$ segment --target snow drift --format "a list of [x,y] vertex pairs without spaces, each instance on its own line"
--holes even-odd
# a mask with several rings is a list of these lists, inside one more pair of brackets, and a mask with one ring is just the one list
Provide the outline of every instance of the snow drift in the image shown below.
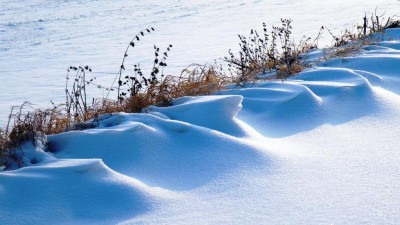
[[366,46],[359,56],[328,60],[282,83],[278,81],[250,84],[243,88],[226,90],[211,96],[179,98],[175,100],[173,106],[168,108],[150,107],[145,114],[128,114],[122,113],[102,116],[97,128],[49,136],[46,152],[29,144],[24,145],[25,159],[29,166],[17,170],[0,172],[0,224],[248,224],[396,224],[400,219],[400,155],[398,138],[400,134],[400,87],[399,66],[400,52],[399,29],[390,29],[387,38],[377,45]]

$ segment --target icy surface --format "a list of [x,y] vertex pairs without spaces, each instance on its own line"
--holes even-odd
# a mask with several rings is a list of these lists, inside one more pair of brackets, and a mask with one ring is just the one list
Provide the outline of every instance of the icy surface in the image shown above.
[[[400,42],[392,38],[377,45],[365,47],[362,54],[352,57],[333,59],[301,73],[285,82],[266,82],[220,92],[212,96],[186,97],[174,100],[174,106],[166,108],[150,107],[148,114],[131,114],[121,113],[102,116],[97,128],[48,136],[47,152],[28,143],[24,146],[26,167],[17,170],[0,172],[0,224],[263,224],[397,224],[400,219],[400,141],[400,81],[398,65]],[[388,31],[393,36],[400,34],[399,28]]]
[[[174,45],[168,61],[169,67],[167,72],[176,74],[189,64],[209,62],[227,55],[228,49],[237,49],[238,43],[237,34],[248,34],[251,28],[261,28],[262,22],[272,25],[277,25],[280,18],[293,18],[294,38],[299,41],[303,35],[315,37],[321,25],[328,27],[336,34],[346,27],[350,28],[357,23],[361,23],[364,13],[370,14],[377,8],[379,14],[385,12],[385,17],[396,15],[400,4],[395,0],[330,0],[326,1],[308,0],[303,1],[287,0],[205,0],[201,1],[183,0],[179,1],[171,0],[161,1],[137,0],[133,1],[119,0],[84,0],[60,1],[28,0],[24,1],[2,0],[0,4],[0,88],[2,93],[0,97],[0,125],[4,125],[11,106],[21,104],[25,101],[29,101],[39,106],[50,107],[50,100],[63,104],[66,68],[72,65],[90,65],[93,69],[92,77],[97,77],[96,82],[103,85],[111,85],[119,66],[126,46],[134,35],[140,30],[151,26],[156,28],[156,32],[146,37],[129,57],[129,64],[140,63],[145,71],[149,69],[153,55],[152,48],[155,43],[162,48],[170,44]],[[330,44],[330,37],[326,34],[320,45]],[[90,92],[100,97],[106,94],[95,89]]]

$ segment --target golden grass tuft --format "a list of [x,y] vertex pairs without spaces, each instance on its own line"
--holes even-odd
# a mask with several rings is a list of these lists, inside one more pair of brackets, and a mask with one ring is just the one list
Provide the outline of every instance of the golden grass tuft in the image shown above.
[[191,96],[208,95],[216,92],[223,89],[228,82],[229,81],[226,75],[215,65],[206,65],[192,64],[183,70],[177,80],[173,86],[171,94],[173,98],[185,96]]

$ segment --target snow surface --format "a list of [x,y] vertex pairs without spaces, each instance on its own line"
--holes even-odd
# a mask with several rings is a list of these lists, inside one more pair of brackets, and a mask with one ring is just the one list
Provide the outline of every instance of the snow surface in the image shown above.
[[[96,77],[96,84],[110,86],[118,71],[125,48],[134,35],[144,28],[153,26],[157,31],[145,37],[134,51],[129,52],[128,66],[139,62],[145,72],[150,70],[153,60],[153,44],[157,44],[163,50],[169,43],[174,45],[169,55],[167,72],[175,75],[190,64],[210,62],[227,55],[229,49],[238,50],[238,34],[247,35],[253,27],[261,30],[263,21],[269,26],[278,25],[280,18],[293,18],[293,38],[299,41],[303,35],[315,37],[321,26],[329,27],[335,35],[346,27],[352,29],[353,25],[361,23],[364,13],[370,14],[377,8],[378,15],[385,12],[385,18],[398,14],[399,0],[301,0],[178,0],[137,0],[133,1],[121,0],[71,0],[65,1],[26,0],[22,1],[8,0],[0,0],[0,6],[0,106],[0,127],[5,125],[11,106],[19,105],[26,101],[33,103],[37,107],[51,107],[50,100],[58,104],[63,103],[65,98],[64,93],[66,70],[68,66],[90,65],[94,71],[88,77]],[[326,32],[319,42],[321,47],[331,43],[331,38]],[[99,98],[107,94],[102,91],[94,88],[89,91]]]
[[387,38],[379,44],[365,47],[362,54],[352,57],[333,59],[305,71],[283,83],[279,81],[258,83],[239,89],[226,90],[211,96],[179,98],[175,100],[173,106],[167,108],[151,107],[146,114],[129,114],[123,113],[102,116],[97,128],[48,136],[48,153],[40,143],[35,147],[28,143],[24,147],[27,168],[0,172],[0,224],[253,224],[397,224],[400,220],[400,128],[400,50],[400,29],[391,29]]

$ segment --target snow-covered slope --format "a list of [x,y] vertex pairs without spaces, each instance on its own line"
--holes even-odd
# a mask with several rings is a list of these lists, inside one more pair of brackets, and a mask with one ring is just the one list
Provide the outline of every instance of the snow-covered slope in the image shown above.
[[150,107],[147,114],[118,114],[101,116],[98,128],[48,136],[49,153],[28,144],[24,147],[28,167],[0,173],[0,224],[251,224],[397,224],[400,219],[400,141],[400,66],[400,29],[391,29],[388,38],[379,44],[365,47],[361,55],[331,60],[305,71],[283,83],[279,81],[259,83],[242,88],[225,90],[212,96],[176,98],[173,106],[168,108]]

